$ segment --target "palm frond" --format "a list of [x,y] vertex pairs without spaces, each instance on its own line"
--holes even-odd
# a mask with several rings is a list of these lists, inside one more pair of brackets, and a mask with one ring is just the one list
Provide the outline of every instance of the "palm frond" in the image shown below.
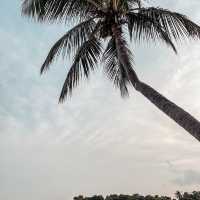
[[127,0],[127,3],[132,6],[136,6],[140,8],[142,4],[142,1],[140,0]]
[[195,39],[196,38],[200,38],[200,27],[189,19],[184,15],[180,14],[179,13],[170,11],[166,9],[150,7],[151,8],[142,8],[139,12],[149,17],[155,21],[155,22],[160,24],[166,33],[167,31],[168,35],[170,35],[176,40],[181,40],[179,39],[191,37]]
[[122,11],[127,11],[133,8],[137,8],[135,7],[140,8],[141,6],[141,0],[118,0],[118,10],[124,12]]
[[83,76],[87,78],[89,78],[90,71],[95,69],[95,66],[97,66],[98,61],[100,57],[102,50],[101,42],[94,36],[88,40],[80,47],[75,56],[74,59],[73,63],[68,73],[62,89],[59,101],[63,102],[67,96],[67,95],[71,95],[72,93],[73,88],[77,86],[81,77]]
[[127,43],[122,33],[121,27],[114,25],[112,29],[113,33],[113,37],[115,41],[118,58],[121,64],[122,67],[123,65],[123,68],[129,81],[134,85],[139,81],[138,77],[133,68],[133,56],[129,48],[128,47]]
[[89,19],[89,20],[83,22],[79,24],[70,30],[54,44],[50,51],[41,68],[41,73],[42,73],[49,68],[49,66],[54,60],[54,59],[62,53],[64,58],[66,53],[70,56],[71,53],[75,51],[86,41],[87,41],[94,29],[96,24],[93,19]]
[[147,15],[140,13],[131,13],[131,12],[127,14],[128,23],[128,27],[131,40],[134,35],[135,40],[145,40],[147,41],[151,39],[152,40],[159,39],[162,41],[174,50],[175,53],[177,53],[176,47],[172,41],[171,36],[162,26],[161,24],[156,21],[152,18]]
[[115,39],[112,37],[108,43],[107,47],[103,55],[102,60],[104,64],[104,69],[106,74],[111,81],[113,81],[114,85],[118,88],[120,89],[121,95],[123,97],[128,96],[128,90],[127,85],[129,82],[129,80],[119,59],[118,58],[116,46]]
[[[91,10],[97,9],[95,5],[97,4],[96,1],[82,0],[58,0],[60,1],[54,0],[24,0],[22,6],[22,13],[27,16],[32,17],[39,21],[45,21],[64,20],[62,19],[67,20],[71,19],[75,17],[79,17],[84,18],[82,17],[87,17]],[[94,2],[95,4],[91,3]]]

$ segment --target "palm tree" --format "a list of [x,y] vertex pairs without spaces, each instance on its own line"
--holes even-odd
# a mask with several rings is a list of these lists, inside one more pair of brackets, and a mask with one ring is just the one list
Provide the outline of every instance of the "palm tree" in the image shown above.
[[176,191],[175,195],[177,199],[178,200],[182,200],[183,198],[183,196],[181,192],[180,191]]
[[[123,97],[128,95],[128,84],[132,85],[135,89],[146,97],[150,101],[198,140],[200,141],[200,122],[188,113],[166,98],[151,87],[140,80],[133,68],[133,56],[128,46],[127,37],[131,40],[145,40],[160,41],[164,43],[176,53],[175,42],[187,38],[200,39],[200,27],[189,19],[184,15],[165,9],[154,7],[145,7],[143,0],[23,0],[22,9],[23,14],[33,18],[40,22],[47,21],[51,22],[62,21],[75,24],[75,26],[59,39],[51,49],[41,68],[41,73],[47,70],[56,57],[62,54],[63,56],[68,55],[73,56],[73,62],[69,70],[61,92],[59,101],[63,102],[65,98],[72,95],[73,88],[77,86],[79,81],[83,76],[88,78],[90,74],[98,65],[100,58],[103,64],[104,69],[109,78],[120,90]],[[105,43],[107,47],[103,48]],[[124,36],[128,33],[128,37]]]

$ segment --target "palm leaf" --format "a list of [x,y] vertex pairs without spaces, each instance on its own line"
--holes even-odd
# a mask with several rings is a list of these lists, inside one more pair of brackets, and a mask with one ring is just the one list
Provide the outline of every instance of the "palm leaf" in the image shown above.
[[175,53],[177,53],[176,48],[173,42],[172,43],[171,35],[163,28],[161,24],[156,21],[152,18],[147,15],[140,13],[135,13],[131,12],[127,14],[128,23],[128,27],[131,40],[134,34],[135,41],[136,40],[147,40],[152,39],[153,41],[156,39],[160,39],[166,44],[173,49]]
[[71,95],[72,93],[73,88],[78,85],[80,79],[83,75],[87,78],[89,78],[90,71],[95,69],[95,66],[97,66],[98,61],[100,57],[102,51],[102,47],[100,41],[95,37],[93,36],[81,46],[75,55],[73,63],[68,73],[62,89],[59,101],[62,102],[68,96],[66,95]]
[[32,17],[39,21],[44,21],[49,20],[47,21],[58,20],[67,20],[79,17],[88,17],[90,10],[92,10],[97,9],[95,5],[91,3],[93,1],[85,0],[58,0],[60,1],[52,0],[24,0],[23,4],[22,5],[22,13],[27,16]]
[[142,2],[141,4],[141,0],[127,0],[127,3],[132,6],[138,6],[140,9]]
[[89,20],[83,22],[79,24],[70,30],[54,44],[50,51],[41,68],[41,73],[42,73],[49,68],[49,65],[53,62],[56,57],[60,55],[61,51],[64,57],[66,53],[69,55],[74,51],[76,51],[89,37],[93,31],[95,27],[95,23],[96,24],[93,19],[89,19]]
[[115,39],[112,37],[108,43],[107,47],[103,55],[102,60],[104,63],[104,68],[105,72],[110,80],[113,81],[114,85],[118,88],[120,89],[121,95],[123,97],[128,96],[128,90],[127,85],[129,82],[129,80],[119,59],[118,58],[116,46]]
[[138,77],[133,68],[133,56],[129,48],[128,47],[127,43],[122,33],[121,27],[119,27],[115,25],[112,29],[113,33],[113,37],[115,41],[118,58],[119,62],[120,62],[122,67],[125,72],[128,79],[133,85],[139,81]]
[[121,6],[125,6],[123,7],[131,9],[133,7],[137,7],[135,6],[140,7],[141,7],[141,0],[119,0],[119,5]]
[[200,38],[200,27],[189,19],[184,15],[174,12],[172,12],[166,9],[150,7],[151,8],[142,8],[139,12],[149,17],[155,21],[155,22],[160,24],[164,30],[176,40],[189,37],[196,38]]

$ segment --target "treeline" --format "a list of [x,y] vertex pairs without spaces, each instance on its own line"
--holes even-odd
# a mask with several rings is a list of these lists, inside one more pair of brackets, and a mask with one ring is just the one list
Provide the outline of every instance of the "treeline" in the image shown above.
[[100,195],[96,195],[91,197],[86,197],[80,196],[74,197],[74,200],[200,200],[200,192],[195,191],[191,193],[186,193],[188,192],[182,193],[178,191],[175,193],[175,197],[171,198],[173,197],[162,196],[156,195],[149,195],[145,196],[137,194],[129,195],[121,195],[123,194],[117,195],[115,194],[104,197]]

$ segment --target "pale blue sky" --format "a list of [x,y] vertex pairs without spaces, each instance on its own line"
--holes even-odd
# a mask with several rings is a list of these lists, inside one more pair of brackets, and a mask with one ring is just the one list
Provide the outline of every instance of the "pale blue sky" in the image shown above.
[[[20,15],[20,0],[3,1],[0,7],[0,135],[0,199],[7,200],[23,200],[27,199],[34,200],[60,200],[71,199],[75,195],[81,194],[85,195],[119,193],[129,194],[133,193],[172,194],[177,190],[191,191],[200,189],[200,147],[199,143],[178,126],[159,111],[141,95],[131,89],[130,99],[121,99],[118,91],[113,89],[112,85],[99,70],[89,81],[84,81],[82,85],[74,91],[74,96],[63,104],[58,104],[58,97],[69,65],[68,61],[60,61],[53,65],[50,71],[41,77],[38,71],[50,47],[69,27],[65,25],[59,25],[38,24]],[[131,45],[134,51],[136,64],[135,69],[141,78],[172,100],[200,119],[200,82],[199,78],[200,72],[200,40],[179,46],[180,52],[177,57],[168,49],[161,45]],[[180,0],[176,1],[152,0],[150,5],[158,5],[170,8],[186,14],[196,22],[200,24],[200,4],[198,0]]]

